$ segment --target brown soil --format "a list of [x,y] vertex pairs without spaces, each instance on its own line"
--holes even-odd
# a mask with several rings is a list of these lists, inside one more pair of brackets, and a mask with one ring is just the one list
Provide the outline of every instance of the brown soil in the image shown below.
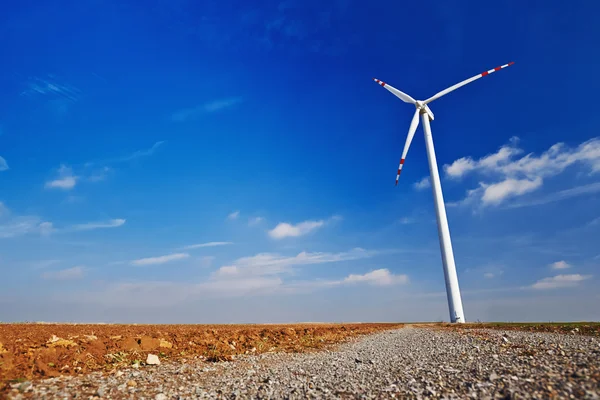
[[65,375],[77,375],[100,370],[109,371],[136,363],[144,364],[149,353],[157,355],[163,361],[190,358],[202,358],[208,361],[226,360],[241,354],[257,354],[276,351],[291,352],[302,352],[314,350],[345,341],[349,338],[382,330],[398,328],[402,324],[308,324],[286,325],[112,325],[80,324],[0,324],[0,390],[12,382]]

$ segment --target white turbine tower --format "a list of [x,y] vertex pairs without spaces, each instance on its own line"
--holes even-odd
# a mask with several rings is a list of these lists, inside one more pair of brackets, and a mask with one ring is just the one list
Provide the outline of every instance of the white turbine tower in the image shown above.
[[515,63],[511,62],[467,79],[448,88],[423,101],[419,101],[397,89],[377,79],[374,80],[403,101],[415,105],[416,110],[412,119],[398,169],[396,180],[396,186],[403,167],[406,155],[419,122],[419,113],[422,117],[425,140],[429,164],[438,228],[438,232],[443,264],[450,317],[452,322],[464,323],[465,320],[453,253],[448,224],[434,148],[429,120],[434,120],[434,116],[428,104],[437,99],[465,85],[494,72],[510,66]]

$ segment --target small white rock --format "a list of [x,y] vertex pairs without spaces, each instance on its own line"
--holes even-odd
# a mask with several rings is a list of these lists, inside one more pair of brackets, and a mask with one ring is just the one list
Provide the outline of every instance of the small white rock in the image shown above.
[[146,364],[151,365],[160,365],[160,361],[157,355],[152,354],[148,354],[146,362]]
[[167,400],[167,396],[165,394],[161,393],[160,393],[155,396],[155,400]]

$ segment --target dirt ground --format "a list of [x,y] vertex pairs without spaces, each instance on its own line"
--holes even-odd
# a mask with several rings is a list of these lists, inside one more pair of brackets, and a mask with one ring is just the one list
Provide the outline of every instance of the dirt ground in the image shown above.
[[383,330],[398,328],[403,324],[309,324],[287,325],[120,325],[80,324],[0,324],[0,389],[14,382],[58,376],[86,374],[92,371],[110,371],[123,366],[130,366],[135,363],[144,364],[148,354],[157,355],[163,361],[192,358],[216,361],[226,360],[241,354],[257,354],[274,351],[301,352],[311,351],[342,342],[350,338]]
[[552,333],[573,334],[589,336],[600,336],[600,322],[573,322],[569,323],[476,323],[454,324],[436,324],[430,325],[438,328],[465,331],[480,329],[511,330],[534,332],[545,332]]

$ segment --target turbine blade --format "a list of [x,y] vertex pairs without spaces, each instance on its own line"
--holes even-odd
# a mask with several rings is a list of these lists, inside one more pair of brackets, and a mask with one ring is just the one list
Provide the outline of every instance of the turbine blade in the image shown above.
[[423,102],[423,104],[427,104],[455,90],[459,88],[480,78],[502,69],[510,66],[514,64],[514,62],[509,63],[484,72],[465,80],[439,92],[433,96]]
[[419,123],[419,115],[420,111],[418,108],[415,112],[411,122],[406,140],[399,166],[396,179],[396,186],[398,183],[399,178],[403,167],[406,156],[415,133]]
[[414,104],[416,104],[416,102],[412,97],[405,93],[393,87],[386,83],[375,78],[373,80],[392,93],[403,101],[407,103]]

